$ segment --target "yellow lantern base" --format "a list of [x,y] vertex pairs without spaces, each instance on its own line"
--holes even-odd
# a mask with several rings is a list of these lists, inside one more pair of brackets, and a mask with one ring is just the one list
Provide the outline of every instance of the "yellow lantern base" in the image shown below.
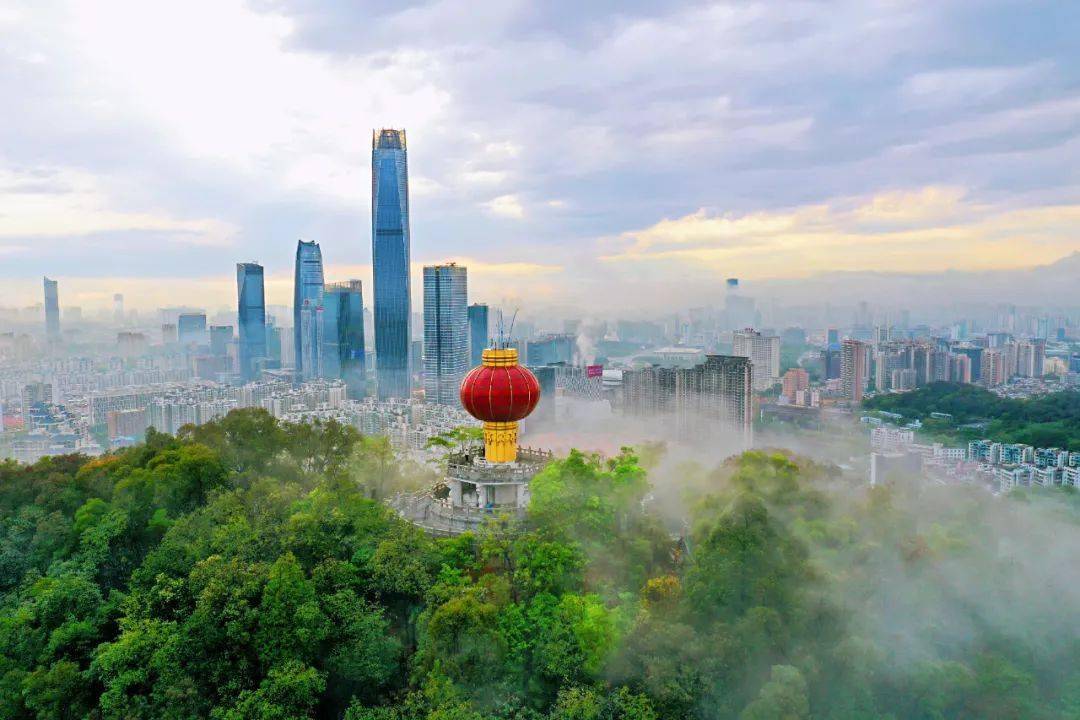
[[517,458],[518,434],[518,422],[485,422],[483,432],[485,447],[485,459],[490,462],[499,463],[514,462]]

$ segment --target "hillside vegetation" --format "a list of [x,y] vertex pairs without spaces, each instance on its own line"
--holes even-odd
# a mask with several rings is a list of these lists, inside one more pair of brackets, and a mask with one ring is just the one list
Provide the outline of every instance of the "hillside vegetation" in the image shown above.
[[[910,392],[878,395],[865,401],[864,408],[898,413],[907,418],[924,420],[930,431],[961,441],[985,437],[1001,442],[1016,442],[1041,447],[1058,447],[1080,452],[1080,391],[1061,392],[1025,399],[1002,398],[982,388],[968,384],[938,382]],[[977,430],[962,429],[956,426],[985,421],[985,428]],[[953,421],[942,421],[929,418],[935,412],[953,415]]]
[[[382,439],[364,438],[339,424],[281,425],[263,411],[245,410],[175,438],[152,432],[144,445],[100,458],[57,457],[29,466],[0,463],[0,718],[464,720],[544,720],[960,718],[1079,718],[1080,590],[1074,554],[1079,534],[1076,496],[1059,491],[997,499],[965,489],[846,488],[831,469],[779,453],[750,452],[715,469],[689,463],[667,473],[663,447],[649,447],[647,472],[633,450],[608,459],[576,453],[552,463],[534,480],[532,505],[523,523],[498,522],[478,533],[437,541],[396,518],[378,499],[411,480]],[[656,491],[688,494],[689,518],[662,517],[648,498]],[[685,520],[685,543],[668,530]]]

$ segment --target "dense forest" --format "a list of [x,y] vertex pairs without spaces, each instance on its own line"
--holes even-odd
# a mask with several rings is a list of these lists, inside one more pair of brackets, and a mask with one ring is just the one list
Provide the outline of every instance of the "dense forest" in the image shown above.
[[[864,401],[865,408],[898,413],[909,419],[919,419],[925,422],[928,430],[943,437],[963,441],[980,438],[990,438],[996,441],[1023,443],[1039,447],[1058,447],[1080,452],[1080,391],[1061,392],[1025,399],[1003,398],[985,389],[969,384],[938,382],[910,392],[877,395]],[[952,421],[933,420],[929,415],[935,412],[953,415]],[[980,428],[964,428],[960,426],[980,422]]]
[[833,719],[1080,719],[1080,568],[1080,506],[1075,495],[1059,489],[995,498],[974,489],[900,485],[872,488],[847,486],[837,470],[778,452],[750,452],[710,469],[655,445],[605,458],[575,452],[550,464],[535,480],[529,515],[452,539],[433,539],[398,519],[379,499],[415,480],[382,440],[333,423],[293,426],[248,409],[174,437],[151,432],[143,445],[98,458],[54,457],[29,466],[0,463],[0,717],[11,718],[460,720]]

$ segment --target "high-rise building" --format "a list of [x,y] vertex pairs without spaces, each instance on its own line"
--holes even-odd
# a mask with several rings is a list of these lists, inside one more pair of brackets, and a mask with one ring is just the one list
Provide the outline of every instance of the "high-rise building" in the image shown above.
[[233,339],[233,326],[211,326],[209,330],[210,338],[210,350],[212,355],[216,357],[226,357],[228,354],[228,347]]
[[260,264],[252,263],[237,263],[238,316],[239,342],[239,373],[245,381],[255,380],[265,362],[267,353],[266,342],[266,318],[264,280],[264,269]]
[[489,307],[485,304],[473,304],[468,306],[468,316],[470,343],[470,367],[476,367],[482,364],[482,352],[488,345],[490,337],[489,328]]
[[576,340],[574,335],[564,334],[554,334],[531,340],[526,341],[526,364],[531,367],[537,367],[550,364],[561,363],[569,364],[573,362]]
[[324,377],[339,378],[345,382],[347,395],[351,400],[364,398],[366,379],[364,325],[364,311],[362,295],[362,285],[360,280],[349,281],[327,285],[324,297],[323,327],[323,361]]
[[864,342],[849,338],[842,341],[841,360],[841,385],[844,396],[854,402],[861,402],[867,383],[867,370],[868,347]]
[[409,397],[411,386],[409,355],[410,347],[410,235],[406,136],[404,130],[384,129],[374,132],[372,154],[372,244],[374,296],[374,326],[377,380],[378,399]]
[[164,323],[161,325],[162,341],[163,345],[169,346],[178,344],[178,329],[176,323]]
[[949,359],[949,380],[953,382],[968,383],[972,383],[972,360],[967,354],[952,354]]
[[988,387],[994,387],[1005,383],[1009,377],[1006,366],[1007,360],[1006,355],[1001,349],[993,348],[986,348],[981,354],[980,383]]
[[324,285],[323,260],[320,247],[317,242],[299,240],[296,248],[294,276],[294,300],[293,304],[295,364],[297,380],[307,380],[320,376],[321,360],[321,346],[320,337],[322,333],[321,319],[323,303]]
[[428,401],[444,404],[457,404],[460,385],[469,368],[469,332],[467,316],[467,272],[465,267],[451,263],[444,265],[425,266],[423,271],[424,293],[424,378],[425,396]]
[[780,337],[773,335],[765,335],[752,329],[748,328],[742,331],[735,332],[733,336],[733,355],[750,358],[753,369],[753,387],[755,391],[759,391],[769,389],[779,381],[780,355]]
[[60,315],[58,295],[58,282],[45,277],[43,278],[46,333],[47,338],[51,343],[60,340]]
[[117,293],[113,295],[113,318],[115,323],[122,325],[125,321],[124,302],[124,298],[123,294]]
[[753,395],[751,359],[741,356],[707,355],[704,363],[688,368],[664,368],[655,366],[624,371],[620,407],[628,415],[650,418],[671,417],[677,433],[688,436],[705,437],[718,442],[733,438],[743,450],[752,446]]
[[183,313],[178,316],[177,326],[179,343],[184,347],[204,345],[207,343],[206,331],[207,325],[207,319],[205,313]]
[[1037,339],[1028,341],[1023,341],[1016,344],[1016,374],[1022,377],[1042,377],[1045,373],[1045,340]]

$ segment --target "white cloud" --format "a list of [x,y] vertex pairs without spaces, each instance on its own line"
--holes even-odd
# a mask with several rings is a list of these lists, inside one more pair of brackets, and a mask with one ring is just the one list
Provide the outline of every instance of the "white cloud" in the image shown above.
[[231,224],[214,219],[201,218],[193,219],[177,218],[166,212],[126,211],[117,209],[117,204],[102,187],[98,177],[84,171],[52,168],[18,172],[0,168],[0,239],[9,238],[81,236],[110,231],[152,231],[167,233],[176,241],[196,245],[226,245],[237,230]]
[[501,217],[516,219],[523,219],[525,216],[525,211],[518,197],[512,194],[508,194],[499,196],[485,203],[484,206],[491,214]]

